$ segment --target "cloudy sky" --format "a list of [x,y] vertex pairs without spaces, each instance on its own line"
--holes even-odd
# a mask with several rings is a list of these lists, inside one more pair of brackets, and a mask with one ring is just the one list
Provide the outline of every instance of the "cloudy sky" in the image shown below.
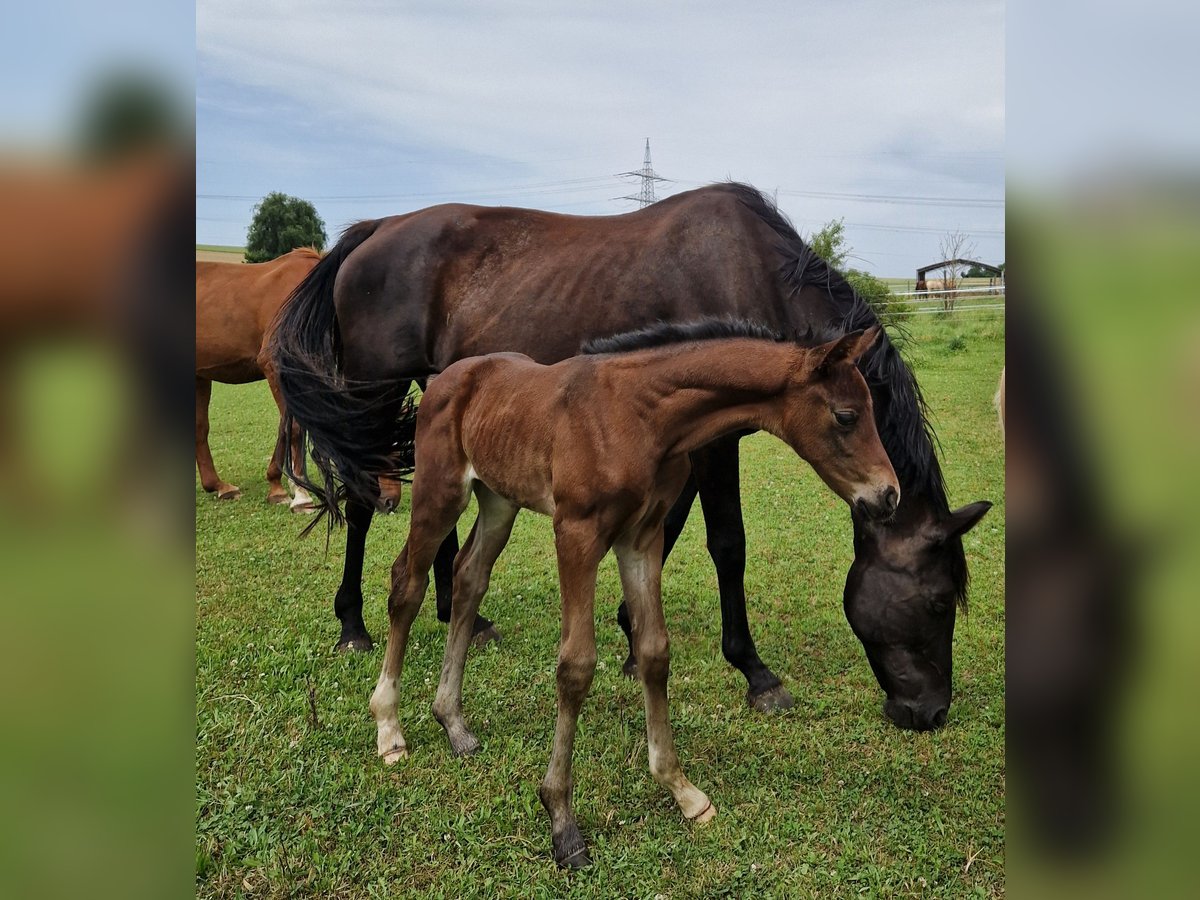
[[916,266],[937,260],[939,236],[951,228],[970,233],[984,262],[1004,259],[1004,4],[999,2],[703,2],[499,0],[489,4],[444,0],[397,3],[367,0],[200,0],[197,7],[197,241],[242,245],[254,202],[275,189],[314,201],[332,237],[348,223],[449,201],[538,207],[576,214],[613,214],[632,210],[639,183],[616,174],[641,168],[645,139],[650,138],[659,197],[731,177],[777,193],[779,204],[804,234],[832,218],[844,218],[858,266],[881,275],[909,275]]

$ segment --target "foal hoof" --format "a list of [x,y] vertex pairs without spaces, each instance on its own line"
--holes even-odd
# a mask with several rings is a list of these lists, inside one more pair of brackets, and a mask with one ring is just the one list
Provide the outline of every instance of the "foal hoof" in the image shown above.
[[759,712],[770,713],[792,708],[795,700],[783,685],[778,685],[757,695],[747,694],[747,702],[750,707]]
[[241,498],[242,494],[239,487],[232,485],[227,485],[218,489],[216,497],[220,500],[237,500]]
[[335,647],[336,653],[364,653],[372,651],[374,645],[372,640],[369,635],[364,635],[359,637],[341,640]]
[[380,756],[384,764],[390,766],[409,756],[406,746],[393,747],[386,751],[380,754]]
[[477,648],[481,648],[493,641],[498,645],[501,643],[501,635],[495,625],[491,624],[474,635],[471,642],[471,646]]
[[708,805],[702,810],[700,814],[689,820],[695,825],[704,825],[711,821],[717,814],[717,809],[713,803],[709,801]]
[[637,662],[634,656],[631,653],[627,658],[622,667],[622,674],[627,678],[633,680],[637,680],[639,676],[639,672]]

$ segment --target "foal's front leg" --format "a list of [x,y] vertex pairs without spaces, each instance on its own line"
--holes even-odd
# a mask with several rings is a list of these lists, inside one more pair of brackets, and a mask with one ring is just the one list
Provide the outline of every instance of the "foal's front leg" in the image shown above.
[[649,768],[656,781],[671,791],[685,817],[698,824],[706,823],[716,815],[716,809],[707,796],[686,778],[679,763],[669,719],[667,684],[669,673],[669,644],[660,593],[662,562],[663,531],[660,526],[648,540],[621,542],[615,546],[625,599],[629,609],[639,672],[643,685],[645,703]]
[[594,623],[594,602],[597,567],[606,549],[589,529],[579,524],[555,522],[555,528],[562,606],[562,629],[557,672],[558,713],[550,762],[538,795],[551,818],[554,857],[559,866],[579,869],[591,863],[572,808],[573,779],[571,770],[578,715],[592,683],[596,662]]

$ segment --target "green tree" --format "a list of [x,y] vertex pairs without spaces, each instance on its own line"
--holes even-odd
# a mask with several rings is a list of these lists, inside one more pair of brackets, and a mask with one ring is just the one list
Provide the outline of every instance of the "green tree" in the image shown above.
[[808,244],[813,251],[835,269],[841,271],[845,268],[845,264],[851,252],[846,243],[844,219],[836,219],[828,222],[808,239]]
[[300,247],[312,246],[319,251],[323,250],[327,239],[324,223],[311,203],[279,192],[272,192],[255,206],[252,220],[247,233],[246,259],[253,263],[269,261]]
[[853,249],[847,244],[843,219],[835,219],[828,222],[808,239],[809,247],[833,268],[839,271],[857,292],[871,307],[881,322],[887,326],[895,326],[902,303],[895,298],[889,286],[880,279],[864,271],[845,267]]

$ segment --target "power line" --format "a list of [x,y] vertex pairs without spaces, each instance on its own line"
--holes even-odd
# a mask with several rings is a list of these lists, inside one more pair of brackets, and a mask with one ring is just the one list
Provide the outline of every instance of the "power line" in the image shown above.
[[644,208],[656,202],[658,198],[655,196],[654,183],[658,181],[666,182],[670,180],[657,175],[652,168],[649,138],[646,138],[643,167],[640,171],[619,173],[617,177],[639,177],[641,181],[641,189],[639,194],[635,196],[624,196],[616,199],[632,200],[639,203],[639,208]]

